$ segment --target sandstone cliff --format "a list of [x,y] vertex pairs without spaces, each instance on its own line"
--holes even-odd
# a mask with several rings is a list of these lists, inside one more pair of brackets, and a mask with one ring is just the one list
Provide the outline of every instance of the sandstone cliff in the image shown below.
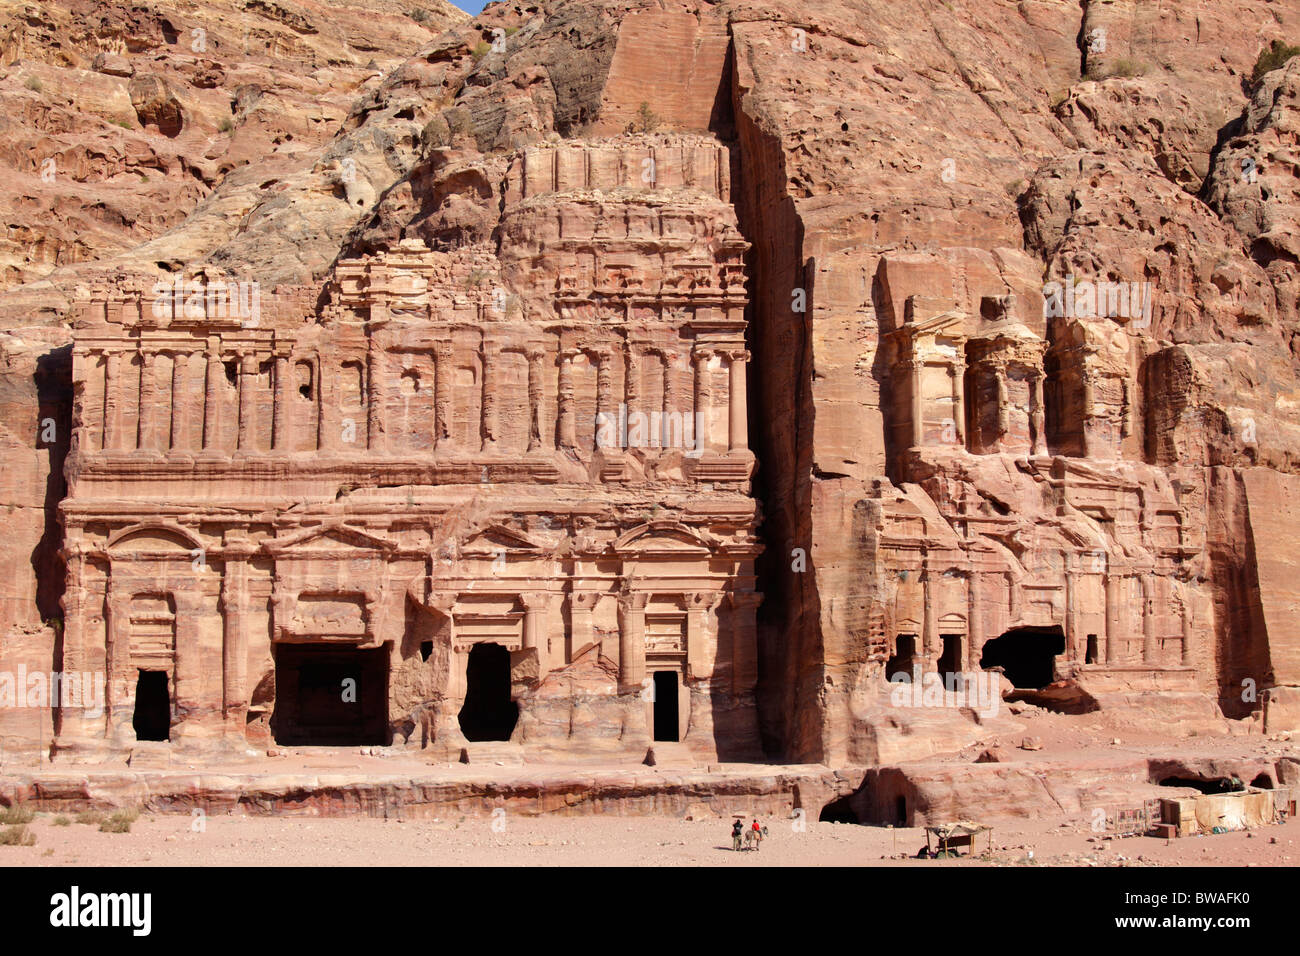
[[[1063,672],[1116,706],[1180,706],[1192,697],[1212,700],[1227,718],[1259,717],[1268,702],[1277,728],[1300,719],[1288,571],[1300,430],[1296,351],[1300,298],[1296,237],[1300,57],[1253,81],[1255,59],[1270,42],[1300,40],[1300,10],[1285,3],[999,2],[557,2],[495,5],[465,24],[440,5],[417,25],[395,6],[372,16],[309,3],[241,6],[256,41],[248,54],[216,2],[199,5],[210,48],[200,55],[175,38],[192,24],[156,11],[106,30],[75,10],[60,22],[11,4],[19,48],[4,50],[8,165],[23,186],[13,208],[0,313],[7,325],[4,427],[15,465],[4,625],[17,629],[5,647],[38,663],[59,649],[40,621],[57,617],[59,442],[33,443],[44,418],[67,419],[64,320],[81,287],[121,273],[143,282],[178,271],[318,288],[336,262],[419,239],[432,250],[481,257],[519,310],[541,309],[558,284],[527,251],[565,233],[556,198],[527,185],[543,164],[559,189],[567,146],[587,172],[565,201],[593,235],[649,206],[698,217],[711,200],[686,180],[639,188],[624,150],[679,151],[716,141],[729,151],[729,203],[748,251],[751,439],[759,464],[754,494],[763,503],[759,704],[767,753],[801,761],[871,762],[880,728],[875,699],[907,636],[931,667],[951,636],[969,667],[987,639],[1019,631],[1061,631]],[[1145,318],[1048,315],[1045,284],[1083,280],[1145,284],[1151,305]],[[627,268],[655,275],[653,249],[629,244]],[[48,157],[60,172],[52,186],[39,178]],[[602,180],[595,155],[620,173]],[[1243,700],[1243,680],[1263,694]]]

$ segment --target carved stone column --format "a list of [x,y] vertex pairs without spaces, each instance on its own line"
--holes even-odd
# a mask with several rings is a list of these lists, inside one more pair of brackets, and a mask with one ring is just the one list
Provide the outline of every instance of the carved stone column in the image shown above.
[[499,431],[498,386],[497,382],[498,364],[495,350],[498,344],[484,340],[481,353],[482,370],[481,421],[481,452],[493,452],[497,446]]
[[712,676],[717,653],[716,640],[710,640],[708,623],[710,612],[722,597],[718,591],[689,592],[685,595],[686,609],[686,631],[687,677],[694,679],[706,679]]
[[619,598],[620,654],[620,666],[619,681],[621,693],[640,692],[645,676],[645,609],[650,595],[646,592],[625,591]]
[[697,348],[692,355],[694,370],[695,449],[707,453],[711,440],[710,420],[713,398],[708,365],[714,353],[710,350]]
[[105,383],[103,425],[103,451],[115,451],[119,449],[121,437],[121,403],[119,394],[121,387],[121,368],[122,356],[120,352],[115,351],[105,353]]
[[627,342],[625,356],[624,401],[628,417],[635,411],[639,411],[638,406],[640,399],[640,372],[634,347],[631,342]]
[[662,357],[662,401],[660,425],[659,445],[662,449],[669,447],[672,440],[671,415],[675,412],[681,417],[680,402],[673,373],[677,355],[672,352],[663,352]]
[[220,606],[223,619],[222,672],[223,691],[222,700],[223,722],[229,736],[243,736],[249,697],[246,684],[247,656],[247,555],[237,547],[227,551],[221,585]]
[[520,594],[519,598],[525,609],[522,644],[524,649],[535,649],[538,662],[538,675],[541,680],[553,669],[549,638],[546,632],[546,618],[551,602],[551,594],[547,592],[525,592]]
[[529,348],[526,353],[528,364],[528,392],[530,416],[527,451],[531,453],[550,451],[549,446],[553,432],[545,426],[544,409],[543,365],[545,355],[544,350],[539,348]]
[[594,642],[593,615],[594,608],[600,597],[600,593],[588,591],[574,591],[569,594],[569,642],[567,663],[572,663],[582,649]]
[[104,716],[94,719],[86,716],[86,711],[95,705],[97,689],[89,684],[94,669],[91,665],[91,656],[85,624],[92,602],[91,593],[82,584],[85,561],[79,546],[65,547],[68,584],[60,600],[63,613],[63,653],[62,666],[65,674],[79,675],[78,693],[59,701],[59,737],[68,740],[82,740],[103,736]]
[[129,604],[131,596],[119,570],[110,569],[105,604],[106,662],[105,670],[107,723],[110,736],[131,740],[135,739],[132,723],[133,716],[128,685],[130,666]]
[[174,705],[177,722],[182,725],[190,718],[197,718],[200,723],[205,712],[216,712],[217,701],[205,702],[203,698],[200,634],[203,595],[197,582],[192,589],[174,588],[171,593],[175,611],[175,644],[173,674],[175,697]]
[[281,352],[274,355],[274,398],[272,448],[278,452],[292,451],[289,432],[290,394],[290,364],[288,354]]
[[750,356],[746,350],[738,350],[728,353],[729,365],[729,453],[748,453],[746,372],[745,364]]
[[1106,632],[1106,644],[1105,659],[1107,664],[1114,664],[1119,661],[1120,623],[1122,619],[1121,594],[1122,577],[1112,569],[1108,569],[1105,578]]
[[192,407],[189,394],[189,366],[191,355],[187,352],[179,352],[174,355],[173,362],[171,390],[171,409],[172,413],[170,447],[171,451],[184,453],[192,450]]
[[923,406],[922,393],[925,364],[921,359],[913,358],[908,364],[910,372],[910,406],[911,428],[911,447],[916,448],[922,447],[924,440]]
[[256,438],[256,400],[257,356],[252,350],[242,353],[239,360],[238,391],[238,401],[239,415],[237,437],[237,449],[248,452],[255,450]]
[[141,361],[139,388],[140,403],[139,408],[137,447],[142,450],[155,450],[157,440],[156,429],[157,407],[155,366],[156,353],[142,349],[140,353]]
[[573,379],[572,361],[579,354],[578,350],[569,349],[560,353],[558,393],[559,443],[561,449],[567,451],[576,450],[576,423],[575,390]]
[[599,437],[600,431],[599,423],[609,422],[611,415],[617,423],[617,413],[613,411],[612,356],[609,352],[601,351],[597,356],[597,379],[596,418],[597,426],[594,430],[594,440]]
[[927,554],[924,560],[922,576],[923,592],[923,656],[926,662],[927,670],[929,661],[938,654],[941,643],[939,630],[934,581],[934,574]]
[[1031,423],[1033,432],[1032,441],[1032,454],[1037,458],[1048,454],[1046,439],[1044,390],[1044,374],[1037,371],[1032,378],[1032,402]]
[[964,381],[966,369],[966,363],[959,358],[950,367],[954,424],[956,429],[956,440],[958,445],[965,446],[966,428],[964,395],[965,391]]
[[979,667],[984,643],[983,596],[980,590],[982,582],[980,572],[972,569],[968,575],[967,644],[966,660],[968,669],[972,671]]
[[1153,571],[1141,576],[1143,629],[1143,661],[1149,665],[1157,663],[1159,658],[1158,634],[1156,628],[1156,598],[1159,588],[1159,584]]
[[1181,623],[1182,637],[1182,645],[1181,662],[1183,666],[1190,666],[1192,662],[1191,649],[1193,626],[1193,612],[1191,604],[1192,594],[1190,585],[1185,585],[1182,603]]
[[387,372],[384,352],[377,344],[372,334],[368,341],[367,360],[367,448],[372,452],[382,454],[386,448],[384,429],[384,418],[386,411],[386,380]]
[[1010,402],[1007,381],[1007,370],[1003,364],[995,364],[993,368],[996,384],[997,408],[997,432],[999,440],[1005,438],[1010,430]]
[[434,428],[435,448],[441,452],[451,451],[453,446],[452,410],[451,406],[454,371],[452,347],[449,342],[438,343],[436,351],[435,417]]

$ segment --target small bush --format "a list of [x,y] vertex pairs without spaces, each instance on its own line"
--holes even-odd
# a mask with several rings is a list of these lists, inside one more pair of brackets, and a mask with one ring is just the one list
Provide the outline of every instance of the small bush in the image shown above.
[[105,818],[103,813],[89,810],[80,812],[76,816],[75,820],[78,824],[95,825],[101,823]]
[[38,78],[34,77],[29,77],[24,84],[27,89],[38,93],[42,92],[43,86]]
[[36,836],[30,832],[26,826],[19,825],[8,827],[0,832],[0,846],[33,846],[36,842]]
[[1257,59],[1252,72],[1252,83],[1259,83],[1265,74],[1281,67],[1292,58],[1300,54],[1300,46],[1290,46],[1280,40],[1273,40],[1269,48],[1261,51]]
[[65,827],[72,825],[72,819],[64,815],[60,815],[55,817],[52,823],[54,826]]
[[481,40],[471,49],[471,54],[475,62],[481,61],[491,50],[491,46],[487,41]]
[[0,811],[0,824],[7,825],[17,825],[30,823],[34,819],[35,815],[34,811],[20,805],[16,805]]
[[228,117],[223,119],[219,127],[220,132],[225,133],[229,133],[233,131],[235,127],[232,119]]
[[410,11],[408,15],[410,19],[418,23],[425,23],[429,18],[429,11],[422,8],[417,8]]
[[99,828],[101,832],[112,833],[129,833],[132,825],[139,818],[139,811],[135,809],[116,811],[101,823]]

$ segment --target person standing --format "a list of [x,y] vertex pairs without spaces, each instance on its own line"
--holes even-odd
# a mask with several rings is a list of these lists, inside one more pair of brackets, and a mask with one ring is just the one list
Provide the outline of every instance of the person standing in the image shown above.
[[734,852],[742,849],[743,824],[740,819],[736,819],[733,823],[732,831],[733,847]]

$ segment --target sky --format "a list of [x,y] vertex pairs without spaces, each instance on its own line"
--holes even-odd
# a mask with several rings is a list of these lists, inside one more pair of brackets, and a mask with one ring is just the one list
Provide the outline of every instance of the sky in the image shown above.
[[488,0],[452,0],[453,4],[472,15],[476,15],[482,11]]

